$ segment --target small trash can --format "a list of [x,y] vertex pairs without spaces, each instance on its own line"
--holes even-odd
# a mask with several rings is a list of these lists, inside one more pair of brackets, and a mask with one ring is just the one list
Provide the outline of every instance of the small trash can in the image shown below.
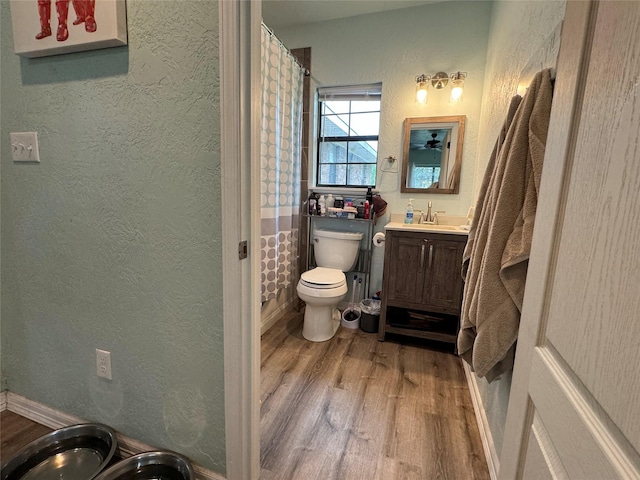
[[371,299],[363,299],[360,304],[361,315],[360,320],[360,329],[368,333],[377,333],[379,328],[379,319],[381,304],[381,300]]

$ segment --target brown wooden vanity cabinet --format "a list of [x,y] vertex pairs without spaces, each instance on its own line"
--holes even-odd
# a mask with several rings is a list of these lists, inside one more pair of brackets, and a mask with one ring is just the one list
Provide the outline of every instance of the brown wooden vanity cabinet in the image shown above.
[[467,238],[465,235],[387,230],[386,237],[381,310],[379,332],[379,339],[383,341],[387,332],[434,340],[455,343],[459,326],[463,284],[461,273],[462,257]]

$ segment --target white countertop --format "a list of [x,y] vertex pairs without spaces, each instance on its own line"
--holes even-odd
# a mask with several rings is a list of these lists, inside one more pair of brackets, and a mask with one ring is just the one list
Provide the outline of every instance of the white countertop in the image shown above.
[[434,233],[445,234],[463,235],[467,236],[469,232],[463,229],[458,226],[446,225],[415,224],[406,224],[398,222],[391,222],[385,225],[385,230],[396,230],[416,232]]

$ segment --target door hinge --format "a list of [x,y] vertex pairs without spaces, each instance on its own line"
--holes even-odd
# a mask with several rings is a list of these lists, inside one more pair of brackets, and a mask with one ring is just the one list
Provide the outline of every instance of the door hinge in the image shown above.
[[242,260],[247,258],[248,254],[248,243],[245,239],[245,241],[241,241],[239,244],[238,251],[239,260]]

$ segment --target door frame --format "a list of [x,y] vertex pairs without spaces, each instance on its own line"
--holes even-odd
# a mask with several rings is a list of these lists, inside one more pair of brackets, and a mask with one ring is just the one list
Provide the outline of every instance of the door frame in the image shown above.
[[[568,0],[563,25],[547,144],[537,209],[536,223],[534,229],[515,360],[499,470],[499,479],[510,479],[521,478],[534,411],[528,392],[532,363],[536,347],[543,341],[550,297],[549,289],[554,277],[554,266],[559,246],[564,209],[575,149],[577,130],[576,125],[580,116],[590,52],[591,25],[595,20],[596,1],[591,0]],[[553,156],[556,152],[563,152],[562,156]]]
[[[260,296],[260,167],[260,47],[261,1],[219,0],[220,127],[222,232],[224,361],[226,477],[235,480],[252,480],[260,477]],[[248,241],[248,258],[239,260],[239,245],[242,240]]]

